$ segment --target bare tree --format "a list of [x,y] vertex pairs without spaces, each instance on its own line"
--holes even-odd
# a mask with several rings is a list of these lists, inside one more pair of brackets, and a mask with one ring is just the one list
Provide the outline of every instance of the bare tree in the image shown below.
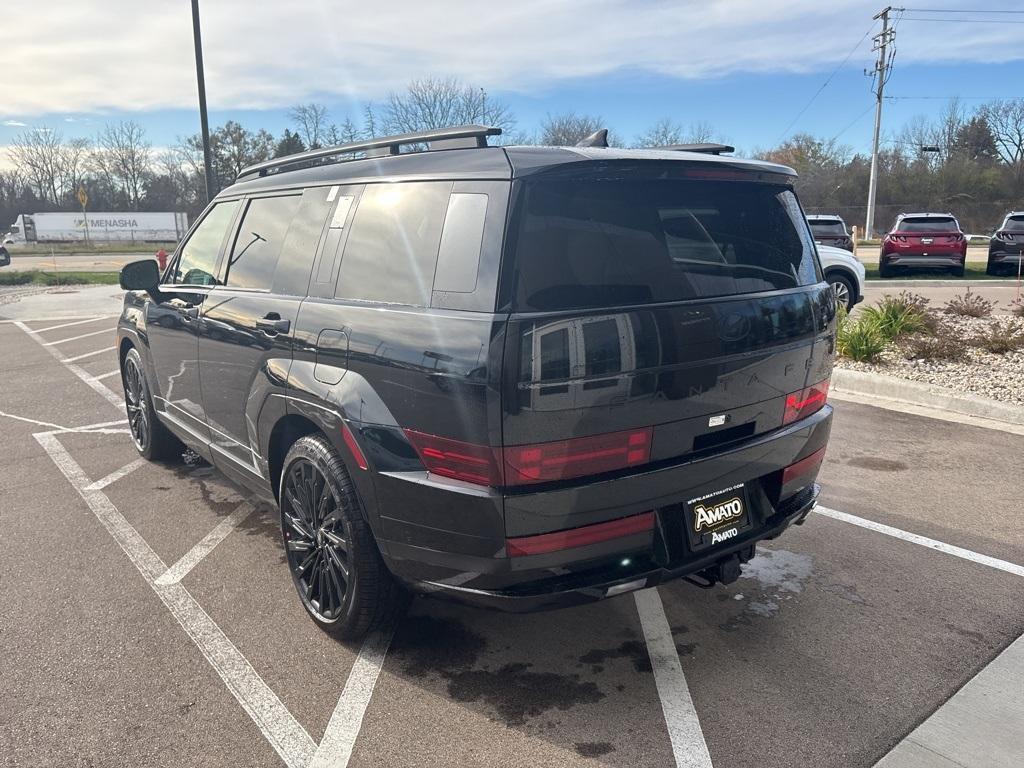
[[660,147],[683,143],[683,129],[678,123],[668,118],[662,118],[635,139],[633,146],[637,148],[654,147]]
[[[604,121],[600,116],[582,115],[572,112],[568,112],[553,116],[549,114],[541,124],[540,129],[541,133],[539,141],[540,145],[559,146],[571,146],[604,127]],[[609,145],[615,144],[611,135],[609,134]]]
[[306,147],[310,149],[320,148],[323,144],[328,127],[328,111],[326,105],[315,103],[298,104],[289,110],[288,116],[295,124],[298,132]]
[[995,101],[982,106],[980,112],[985,118],[996,142],[1000,156],[1004,162],[1016,169],[1018,179],[1024,174],[1024,98]]
[[373,138],[377,137],[379,128],[379,122],[376,116],[373,103],[367,103],[364,108],[364,134],[369,138]]
[[112,189],[123,195],[125,204],[133,210],[138,210],[144,191],[146,178],[151,171],[152,149],[146,138],[145,129],[133,120],[106,125],[97,137],[96,144],[91,154],[90,163],[93,170],[102,176]]
[[510,110],[499,100],[488,95],[484,89],[464,84],[456,78],[422,78],[411,82],[403,92],[391,92],[384,103],[384,128],[390,133],[400,134],[477,123],[496,126],[505,131],[515,126],[515,120]]
[[686,134],[685,143],[708,143],[722,140],[721,136],[711,123],[704,120],[691,123]]
[[65,161],[63,157],[63,138],[60,132],[43,127],[30,129],[15,137],[8,149],[10,161],[23,172],[29,185],[37,196],[56,206],[60,204],[64,194],[62,168]]
[[332,122],[326,131],[325,138],[328,146],[333,146],[341,144],[357,142],[362,136],[362,132],[350,118],[346,117],[340,126]]

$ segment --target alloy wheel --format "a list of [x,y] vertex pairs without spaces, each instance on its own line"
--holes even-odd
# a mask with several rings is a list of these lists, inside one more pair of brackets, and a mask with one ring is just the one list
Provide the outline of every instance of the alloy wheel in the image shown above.
[[319,619],[326,622],[336,621],[342,614],[347,591],[351,582],[348,535],[337,496],[324,474],[314,463],[305,459],[297,459],[288,469],[281,500],[282,522],[289,566],[301,598],[308,609]]
[[831,284],[836,296],[838,303],[845,308],[849,307],[850,292],[846,284],[840,281],[836,281]]
[[151,438],[151,429],[146,389],[142,372],[134,360],[127,359],[125,369],[125,399],[130,431],[137,448],[140,452],[144,452],[149,445]]

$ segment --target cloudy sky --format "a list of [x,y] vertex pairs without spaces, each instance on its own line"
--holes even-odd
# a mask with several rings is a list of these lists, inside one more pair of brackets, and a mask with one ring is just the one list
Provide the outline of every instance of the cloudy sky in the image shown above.
[[[386,2],[201,0],[208,97],[214,126],[229,118],[277,133],[287,125],[287,106],[310,99],[326,103],[337,121],[420,75],[455,76],[504,100],[518,116],[520,129],[531,130],[546,114],[570,110],[601,115],[622,136],[630,138],[660,118],[713,124],[729,141],[748,149],[773,145],[787,132],[808,131],[865,149],[870,143],[872,94],[862,70],[871,65],[872,18],[881,3],[850,0],[515,0],[509,3],[444,0]],[[28,126],[59,128],[67,137],[92,134],[106,121],[132,118],[146,125],[152,143],[165,146],[198,128],[191,22],[188,0],[45,0],[10,0],[3,12],[5,32],[0,47],[0,147]],[[989,98],[1024,96],[1024,14],[1016,0],[915,0],[925,8],[897,13],[897,54],[885,122],[894,128],[915,114],[936,113],[950,96],[961,96],[968,106]]]

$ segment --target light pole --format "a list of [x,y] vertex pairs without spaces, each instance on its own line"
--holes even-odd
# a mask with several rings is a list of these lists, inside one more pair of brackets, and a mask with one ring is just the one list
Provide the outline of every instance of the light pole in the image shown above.
[[215,195],[211,156],[205,86],[205,79],[203,61],[198,0],[191,0],[193,31],[197,78],[204,164],[205,182],[207,202]]

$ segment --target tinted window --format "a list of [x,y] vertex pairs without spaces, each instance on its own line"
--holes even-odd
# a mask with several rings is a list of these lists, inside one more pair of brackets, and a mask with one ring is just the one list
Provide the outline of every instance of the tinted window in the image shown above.
[[278,294],[289,295],[305,295],[309,286],[311,273],[318,246],[332,203],[326,200],[326,193],[323,187],[305,189],[301,198],[301,202],[288,230],[274,276],[273,291]]
[[239,206],[239,201],[231,201],[216,204],[207,214],[182,248],[181,254],[167,282],[178,284],[201,285],[215,285],[217,281],[214,275],[221,244]]
[[846,235],[847,231],[844,223],[839,220],[810,220],[809,223],[813,233],[816,235]]
[[795,197],[788,188],[764,184],[686,180],[537,180],[523,184],[516,246],[515,303],[517,310],[546,310],[643,304],[791,288],[811,284],[818,280],[812,241]]
[[453,193],[450,197],[442,234],[434,286],[434,290],[468,293],[475,291],[488,201],[487,194],[463,193]]
[[341,264],[336,296],[353,299],[428,306],[438,255],[439,245],[452,186],[452,182],[415,182],[368,185],[361,196],[353,221]]
[[1016,216],[1014,217],[1008,217],[1004,223],[1001,231],[1020,232],[1024,232],[1024,216]]
[[242,219],[228,263],[225,284],[232,287],[266,290],[270,290],[277,264],[288,229],[298,209],[301,198],[296,195],[288,196],[261,198],[250,200]]
[[950,217],[913,217],[904,219],[895,226],[894,231],[915,233],[920,232],[955,232],[959,230],[958,224],[954,218]]

